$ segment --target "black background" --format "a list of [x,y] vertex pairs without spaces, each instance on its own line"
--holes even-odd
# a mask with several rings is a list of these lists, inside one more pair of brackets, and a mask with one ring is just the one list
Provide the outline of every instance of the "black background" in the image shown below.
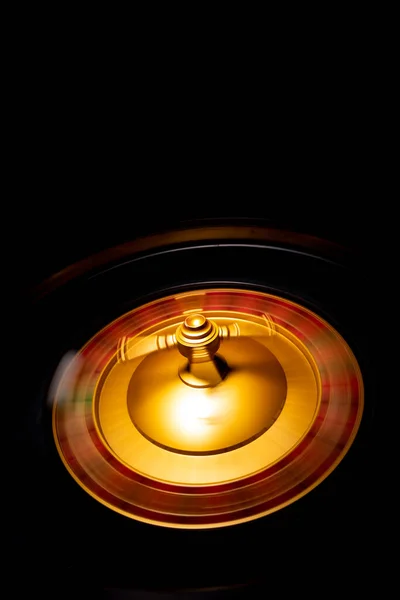
[[[393,401],[393,374],[387,365],[388,339],[396,326],[395,283],[399,274],[387,248],[397,224],[396,204],[385,183],[394,158],[388,155],[384,133],[393,129],[386,83],[394,78],[387,71],[388,58],[378,52],[377,24],[363,21],[364,14],[351,19],[339,14],[341,25],[329,37],[325,20],[318,22],[317,37],[309,39],[291,47],[284,38],[264,52],[255,43],[242,55],[242,33],[235,30],[228,48],[200,64],[208,74],[199,79],[199,67],[181,62],[182,47],[175,57],[156,48],[150,65],[142,55],[150,53],[151,37],[139,46],[139,60],[129,55],[127,63],[108,52],[108,33],[101,29],[94,43],[83,33],[87,47],[73,55],[74,32],[62,37],[58,21],[50,25],[44,17],[38,28],[27,23],[30,34],[19,46],[18,36],[11,54],[22,53],[7,91],[12,106],[4,118],[11,123],[11,135],[5,149],[12,171],[2,210],[3,264],[3,296],[9,306],[4,314],[4,342],[9,360],[11,389],[5,401],[5,433],[11,433],[11,444],[4,447],[3,461],[12,473],[3,478],[5,553],[9,563],[2,584],[15,596],[145,598],[145,592],[125,594],[124,590],[179,587],[214,587],[205,596],[258,598],[270,595],[346,596],[378,590],[383,597],[391,577],[392,550],[387,547],[396,518],[388,506],[388,491],[394,478],[386,426],[375,422],[378,405],[387,413]],[[370,415],[365,433],[338,470],[306,499],[271,519],[211,536],[182,534],[177,537],[137,525],[131,546],[101,546],[98,523],[111,530],[115,521],[71,484],[52,448],[36,402],[37,388],[44,394],[53,362],[39,359],[46,346],[30,304],[29,287],[72,262],[148,232],[176,226],[182,218],[217,217],[262,218],[271,226],[318,235],[350,246],[357,253],[360,287],[352,299],[366,325],[365,333],[350,335],[361,349],[360,356],[367,365]],[[60,512],[64,493],[74,510]],[[255,580],[255,586],[234,590],[236,584]],[[389,381],[389,394],[382,394],[381,381]],[[207,75],[218,68],[215,79]],[[322,48],[326,34],[328,51]],[[336,290],[346,296],[347,288]]]

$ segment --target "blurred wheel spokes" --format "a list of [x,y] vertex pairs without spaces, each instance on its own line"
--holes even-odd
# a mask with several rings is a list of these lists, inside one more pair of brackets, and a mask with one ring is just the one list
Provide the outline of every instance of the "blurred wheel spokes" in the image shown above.
[[[134,519],[168,527],[207,528],[224,526],[254,519],[278,510],[309,492],[333,470],[349,449],[360,424],[363,408],[363,383],[356,359],[344,339],[325,321],[309,310],[284,298],[245,289],[217,288],[196,290],[159,299],[126,313],[96,334],[81,350],[66,373],[59,386],[53,409],[53,431],[59,453],[69,472],[86,491],[109,508]],[[229,356],[229,344],[245,344],[247,339],[263,355],[270,355],[285,375],[284,398],[281,406],[278,393],[274,416],[265,409],[261,395],[253,391],[254,377],[264,376],[265,358],[256,366],[247,386],[237,385],[233,376],[214,388],[215,401],[207,394],[207,402],[193,412],[188,388],[177,411],[163,412],[166,403],[153,404],[154,423],[150,422],[151,408],[145,416],[149,435],[143,435],[129,408],[129,393],[135,394],[139,367],[152,356],[174,352],[174,334],[178,325],[191,313],[200,313],[216,322],[223,334],[219,354]],[[204,441],[216,436],[204,454],[193,451],[196,435]],[[249,435],[230,435],[235,424]],[[270,400],[268,382],[263,381],[266,405]],[[219,439],[229,439],[232,447],[218,446]],[[154,372],[153,384],[161,389],[163,384]],[[175,386],[168,407],[177,402]],[[183,387],[176,372],[176,381]]]

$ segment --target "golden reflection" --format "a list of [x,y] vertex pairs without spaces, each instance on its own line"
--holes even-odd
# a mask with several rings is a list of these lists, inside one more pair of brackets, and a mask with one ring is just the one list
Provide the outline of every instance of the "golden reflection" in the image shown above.
[[164,526],[198,528],[223,526],[253,519],[280,509],[310,491],[331,472],[347,452],[358,430],[363,408],[363,383],[356,360],[343,338],[325,321],[304,307],[273,295],[234,289],[212,289],[192,292],[160,299],[127,313],[97,334],[72,360],[55,393],[53,411],[53,431],[58,451],[69,472],[88,493],[112,509],[132,518]]
[[[289,450],[305,433],[310,426],[319,401],[319,383],[316,368],[309,352],[287,332],[265,337],[263,325],[239,319],[240,330],[246,334],[241,337],[222,341],[220,351],[231,371],[223,382],[212,388],[196,389],[184,384],[178,376],[178,371],[184,359],[177,349],[168,349],[120,364],[113,358],[96,388],[94,406],[94,420],[100,436],[119,460],[139,471],[164,480],[202,484],[240,477],[264,467],[266,458],[271,462]],[[187,458],[168,453],[168,462],[163,461],[163,447],[192,457],[193,470]],[[193,455],[219,453],[235,447],[237,455],[225,454],[225,458]],[[230,326],[230,320],[206,314],[221,326]],[[174,329],[175,325],[162,329],[162,335],[168,335]],[[202,411],[212,413],[209,419],[199,418]],[[269,431],[279,415],[280,426]],[[262,444],[254,443],[262,435]]]

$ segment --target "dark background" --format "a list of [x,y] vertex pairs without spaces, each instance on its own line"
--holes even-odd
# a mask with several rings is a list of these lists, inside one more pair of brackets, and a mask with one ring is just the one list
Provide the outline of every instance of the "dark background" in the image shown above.
[[[387,188],[387,175],[395,162],[387,151],[386,130],[390,140],[393,122],[388,106],[393,96],[387,82],[393,80],[387,56],[380,54],[375,21],[371,25],[358,15],[349,23],[345,15],[333,36],[327,36],[328,51],[320,52],[327,28],[320,20],[317,39],[310,38],[308,54],[289,46],[284,62],[276,57],[284,51],[285,40],[254,62],[254,46],[242,56],[241,34],[234,31],[228,54],[241,47],[234,60],[224,61],[225,51],[204,64],[206,69],[219,69],[215,77],[198,78],[198,64],[185,70],[180,55],[164,57],[159,50],[150,65],[141,56],[150,50],[148,39],[138,59],[121,64],[119,55],[98,57],[107,34],[73,59],[74,34],[59,37],[59,24],[43,21],[45,36],[37,26],[20,47],[21,56],[7,91],[12,106],[4,118],[12,125],[5,169],[11,163],[10,185],[2,207],[3,267],[3,292],[14,318],[4,315],[5,342],[11,359],[11,415],[5,428],[11,435],[11,450],[4,461],[11,466],[11,482],[4,482],[8,502],[2,525],[8,533],[5,550],[10,566],[4,578],[16,597],[126,597],[121,589],[185,587],[212,587],[205,596],[259,598],[268,595],[357,595],[377,589],[383,597],[391,577],[392,550],[386,550],[395,520],[388,508],[387,490],[394,477],[386,430],[375,422],[377,402],[386,409],[393,399],[392,375],[385,359],[391,353],[384,334],[396,328],[395,283],[399,274],[387,248],[397,224],[396,204]],[[39,331],[32,322],[29,287],[75,261],[148,232],[176,226],[181,220],[218,217],[264,218],[269,226],[306,232],[346,244],[362,258],[357,263],[364,280],[356,299],[366,323],[368,343],[368,379],[374,381],[368,399],[374,410],[363,437],[338,470],[304,502],[296,503],[275,518],[246,527],[196,536],[159,533],[141,525],[128,531],[132,546],[103,546],[96,525],[101,521],[109,532],[114,526],[113,519],[74,488],[59,462],[49,462],[47,445],[32,397],[32,382],[42,382],[43,394],[50,365],[36,360]],[[64,492],[71,508],[60,513],[57,506]],[[255,580],[256,585],[235,590],[235,582],[243,584]],[[382,380],[389,381],[389,395],[380,390]]]

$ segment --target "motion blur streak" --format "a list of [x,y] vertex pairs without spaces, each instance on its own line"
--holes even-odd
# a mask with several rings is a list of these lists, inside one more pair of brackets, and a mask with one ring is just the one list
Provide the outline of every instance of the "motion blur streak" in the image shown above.
[[72,395],[72,389],[83,360],[81,356],[74,350],[70,350],[63,356],[58,365],[52,379],[47,398],[47,403],[49,407],[52,407],[56,396],[56,394],[61,402],[62,402]]

